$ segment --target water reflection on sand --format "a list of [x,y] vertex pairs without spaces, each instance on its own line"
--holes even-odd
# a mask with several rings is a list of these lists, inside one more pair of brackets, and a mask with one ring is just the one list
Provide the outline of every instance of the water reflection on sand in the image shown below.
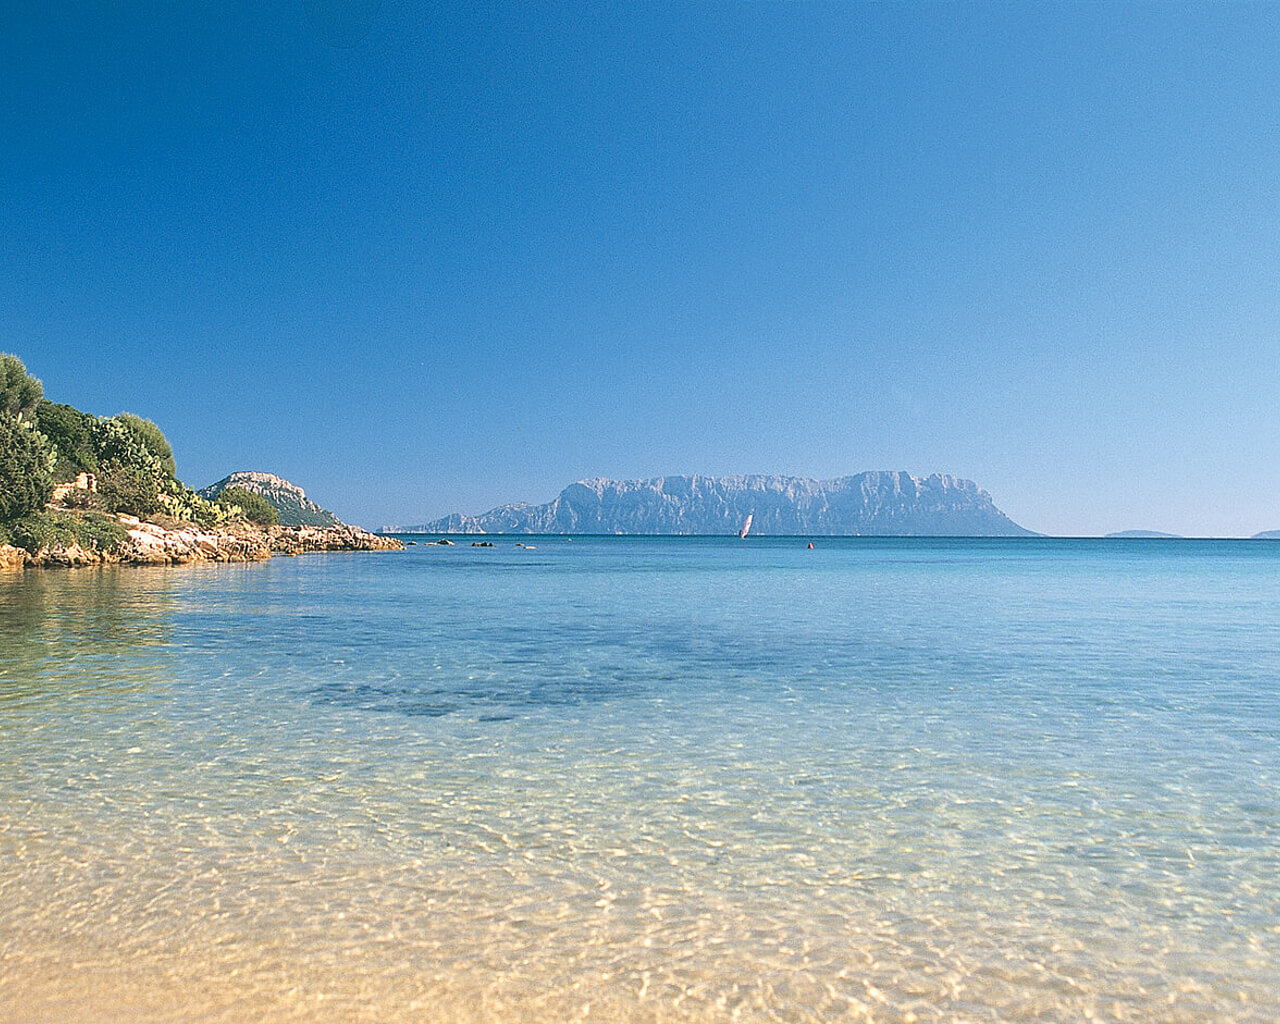
[[[725,570],[721,557],[636,566],[621,549],[578,543],[574,564],[539,563],[433,562],[411,551],[398,563],[324,556],[250,566],[28,574],[0,589],[0,1021],[478,1020],[1271,1021],[1280,1017],[1280,813],[1275,644],[1266,631],[1268,577],[1243,566],[1225,583],[1196,563],[1111,569],[1090,559],[1035,579],[950,552],[925,592],[893,566],[797,569],[783,557]],[[731,603],[745,585],[779,596],[776,610]],[[1177,599],[1158,607],[1133,596],[1153,583]],[[1000,602],[1026,586],[1013,611]],[[1115,601],[1096,622],[1088,609]]]

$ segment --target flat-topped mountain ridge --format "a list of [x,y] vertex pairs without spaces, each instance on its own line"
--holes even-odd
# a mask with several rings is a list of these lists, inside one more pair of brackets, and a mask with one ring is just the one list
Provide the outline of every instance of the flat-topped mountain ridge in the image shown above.
[[763,474],[721,476],[683,475],[630,480],[591,478],[572,483],[548,504],[512,503],[475,516],[458,513],[415,526],[385,527],[383,532],[559,534],[722,535],[736,533],[751,514],[753,534],[835,536],[1035,536],[996,507],[989,493],[973,482],[944,473],[919,478],[903,471],[873,471],[827,480]]

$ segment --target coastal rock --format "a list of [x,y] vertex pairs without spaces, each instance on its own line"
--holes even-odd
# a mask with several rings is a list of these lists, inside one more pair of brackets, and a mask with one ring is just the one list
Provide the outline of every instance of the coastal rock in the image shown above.
[[370,533],[355,527],[344,524],[336,527],[321,528],[309,526],[270,526],[265,532],[271,553],[298,554],[309,552],[338,551],[374,551],[403,550],[403,544],[397,539]]
[[67,502],[78,492],[86,494],[93,494],[97,492],[97,482],[95,474],[80,472],[73,481],[61,483],[54,486],[50,500],[50,504],[57,505]]
[[27,555],[23,549],[10,545],[0,545],[0,571],[23,569]]
[[997,509],[988,493],[973,482],[942,473],[920,478],[901,471],[863,473],[824,481],[775,475],[681,476],[622,481],[598,478],[579,481],[565,488],[557,498],[544,505],[519,503],[501,506],[479,516],[455,514],[434,522],[389,532],[704,535],[736,534],[750,513],[755,534],[828,536],[853,535],[911,536],[1034,536]]
[[49,546],[33,553],[6,546],[0,548],[0,568],[41,567],[68,567],[117,564],[140,565],[178,565],[196,562],[245,562],[266,560],[276,554],[297,554],[327,551],[385,551],[402,549],[403,545],[396,539],[368,533],[355,527],[274,526],[264,529],[246,523],[207,531],[186,523],[169,526],[139,520],[133,516],[121,515],[117,519],[127,528],[127,537],[113,549],[84,548],[77,544]]
[[95,548],[86,548],[74,543],[68,546],[56,546],[46,551],[44,564],[53,566],[74,567],[105,564],[107,554]]

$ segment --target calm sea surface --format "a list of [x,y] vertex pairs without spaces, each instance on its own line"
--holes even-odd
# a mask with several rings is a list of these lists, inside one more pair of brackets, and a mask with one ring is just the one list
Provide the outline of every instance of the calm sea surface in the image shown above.
[[30,572],[0,579],[0,1021],[314,1021],[1012,1021],[1273,1022],[1280,1018],[1280,545],[1267,542],[823,540],[622,539],[496,538],[496,548],[418,546],[401,553],[307,556],[244,566]]

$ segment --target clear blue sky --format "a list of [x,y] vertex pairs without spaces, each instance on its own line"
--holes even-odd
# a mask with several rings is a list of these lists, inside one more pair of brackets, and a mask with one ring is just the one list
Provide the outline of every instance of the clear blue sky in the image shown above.
[[369,29],[312,2],[141,3],[5,4],[0,25],[0,349],[18,353],[53,398],[102,415],[130,410],[158,421],[173,443],[182,479],[198,487],[239,468],[279,472],[349,520],[373,526],[550,497],[579,477],[769,471],[826,478],[869,469],[950,472],[977,480],[1016,521],[1041,532],[1086,534],[1141,527],[1204,535],[1240,535],[1280,525],[1280,4],[517,4],[430,5],[356,0]]

